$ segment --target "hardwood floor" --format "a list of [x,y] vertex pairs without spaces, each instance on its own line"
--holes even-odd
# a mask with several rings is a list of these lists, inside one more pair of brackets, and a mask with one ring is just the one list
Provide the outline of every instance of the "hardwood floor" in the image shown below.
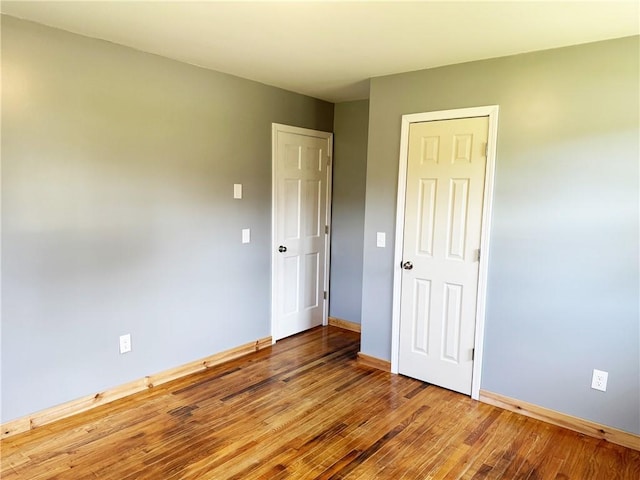
[[471,400],[467,397],[411,379],[356,365],[355,359],[359,348],[359,334],[332,327],[320,327],[240,359],[132,396],[85,413],[5,440],[1,443],[1,478],[5,480],[24,479],[186,479],[483,479],[604,479],[640,479],[640,452],[631,450]]

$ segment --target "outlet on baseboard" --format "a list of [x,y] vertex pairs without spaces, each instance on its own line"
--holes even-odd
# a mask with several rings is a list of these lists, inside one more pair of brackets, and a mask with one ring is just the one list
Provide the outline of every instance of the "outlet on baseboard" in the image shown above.
[[594,368],[593,372],[591,388],[605,392],[607,388],[608,372],[603,371],[595,369]]
[[124,334],[126,335],[121,335],[119,338],[119,342],[120,354],[123,354],[131,351],[131,335],[129,334]]

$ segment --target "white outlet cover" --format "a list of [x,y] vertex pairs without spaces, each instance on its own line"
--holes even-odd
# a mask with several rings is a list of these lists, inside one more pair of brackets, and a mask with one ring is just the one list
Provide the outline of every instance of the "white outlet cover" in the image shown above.
[[119,337],[119,341],[120,353],[122,354],[127,353],[131,351],[131,336],[130,334],[126,334]]
[[386,247],[386,236],[385,232],[377,232],[376,239],[376,246],[380,248],[382,248]]
[[591,388],[605,392],[607,388],[608,372],[603,371],[595,369],[594,368],[593,372]]
[[247,228],[242,230],[242,242],[243,244],[250,243],[250,229]]
[[236,199],[242,199],[242,184],[234,184],[234,191],[233,198]]

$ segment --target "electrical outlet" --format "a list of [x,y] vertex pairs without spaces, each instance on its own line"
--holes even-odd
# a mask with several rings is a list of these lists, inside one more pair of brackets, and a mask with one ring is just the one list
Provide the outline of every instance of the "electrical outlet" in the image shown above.
[[593,372],[591,388],[605,392],[607,387],[608,372],[598,370],[594,368]]
[[131,337],[130,333],[125,335],[120,335],[119,340],[120,354],[123,354],[131,351],[132,347],[131,346]]

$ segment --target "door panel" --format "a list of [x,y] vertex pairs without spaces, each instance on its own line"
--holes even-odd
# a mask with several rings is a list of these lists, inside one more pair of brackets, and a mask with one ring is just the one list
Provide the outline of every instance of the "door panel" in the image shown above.
[[305,255],[305,270],[306,278],[304,283],[305,289],[305,299],[304,308],[314,308],[318,306],[318,296],[319,291],[318,287],[319,273],[319,253],[309,253]]
[[462,324],[462,319],[461,315],[462,311],[463,286],[449,283],[445,283],[444,288],[445,295],[444,302],[443,328],[442,359],[458,364],[460,359],[460,335]]
[[448,244],[447,255],[448,259],[460,260],[464,260],[466,233],[468,206],[469,179],[450,179],[449,191],[448,232]]
[[431,281],[422,279],[414,279],[414,297],[415,295],[412,315],[413,333],[413,349],[425,355],[429,355],[429,315],[431,304]]
[[480,244],[489,117],[472,118],[416,123],[410,125],[409,134],[403,256],[403,261],[410,261],[414,268],[403,270],[401,291],[399,369],[400,373],[467,394],[471,392],[475,327],[475,314],[479,267],[477,254]]
[[418,242],[418,253],[422,255],[433,256],[433,246],[435,227],[435,205],[437,186],[437,179],[430,178],[426,179],[422,178],[420,181],[419,199],[418,226],[417,230],[419,235]]
[[284,247],[274,255],[274,305],[273,333],[276,340],[322,324],[326,314],[323,294],[325,285],[327,240],[325,229],[327,223],[328,173],[330,134],[317,133],[321,135],[297,133],[276,129],[274,136],[274,159],[275,163],[274,180],[274,232],[275,248]]
[[322,211],[321,207],[322,197],[322,181],[313,179],[315,180],[307,180],[305,189],[306,197],[305,207],[306,219],[305,225],[306,229],[305,235],[308,237],[318,238],[321,234],[321,226],[324,222],[321,217]]
[[283,265],[282,271],[283,281],[282,295],[283,299],[283,314],[287,315],[294,314],[298,311],[299,289],[299,277],[300,275],[299,260],[298,256],[291,256],[283,259],[282,263]]
[[283,239],[288,240],[298,239],[300,230],[300,216],[299,212],[300,204],[300,179],[283,179],[284,201],[282,220],[284,223]]

